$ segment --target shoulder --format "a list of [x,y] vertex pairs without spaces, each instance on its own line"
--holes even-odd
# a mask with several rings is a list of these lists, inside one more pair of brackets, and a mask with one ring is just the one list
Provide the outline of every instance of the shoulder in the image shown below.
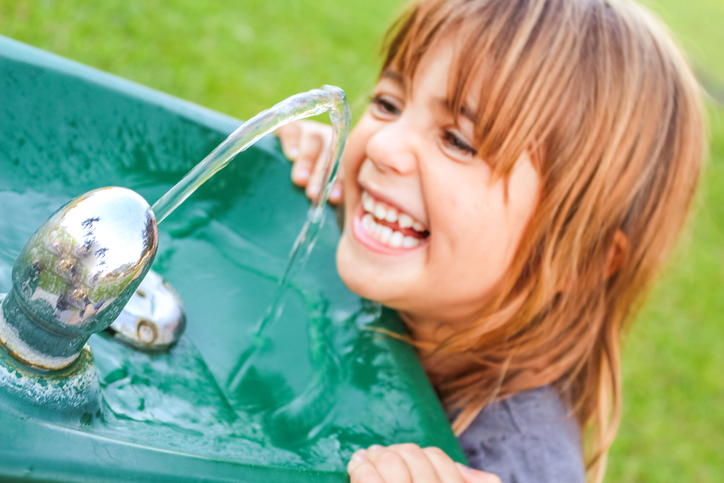
[[585,473],[581,452],[581,441],[577,423],[552,386],[544,386],[516,394],[504,400],[486,406],[467,429],[458,438],[471,466],[498,475],[503,483],[586,482]]

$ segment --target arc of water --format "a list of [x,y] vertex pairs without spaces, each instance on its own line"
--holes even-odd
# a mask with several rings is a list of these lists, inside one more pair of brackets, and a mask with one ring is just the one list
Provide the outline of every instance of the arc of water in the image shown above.
[[178,183],[152,206],[158,224],[164,219],[202,184],[224,167],[238,154],[256,142],[262,137],[291,122],[328,112],[333,126],[332,147],[323,167],[324,177],[324,188],[310,210],[308,218],[293,246],[284,272],[280,280],[272,303],[269,307],[265,316],[259,321],[255,330],[256,336],[260,337],[265,327],[277,319],[283,307],[283,293],[294,274],[303,267],[314,245],[323,221],[324,208],[338,170],[339,164],[351,122],[351,114],[343,90],[333,86],[324,87],[295,95],[258,114],[246,122],[236,130]]
[[[308,92],[294,95],[255,116],[244,123],[194,168],[178,183],[159,199],[152,207],[158,224],[167,217],[199,187],[225,166],[237,155],[258,141],[262,137],[291,122],[328,112],[333,126],[332,149],[325,161],[324,169],[325,177],[324,189],[314,205],[315,208],[323,207],[327,200],[335,177],[351,121],[351,116],[344,92],[335,86],[324,86],[320,89],[314,89]],[[322,217],[323,210],[314,208],[310,213],[315,217]]]

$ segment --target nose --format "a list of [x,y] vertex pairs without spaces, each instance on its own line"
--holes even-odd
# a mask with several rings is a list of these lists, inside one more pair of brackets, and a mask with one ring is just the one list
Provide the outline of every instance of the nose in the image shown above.
[[387,124],[370,138],[366,147],[367,158],[374,164],[379,171],[394,173],[400,175],[406,175],[411,173],[416,169],[418,160],[417,153],[420,143],[414,130],[406,118],[402,117]]

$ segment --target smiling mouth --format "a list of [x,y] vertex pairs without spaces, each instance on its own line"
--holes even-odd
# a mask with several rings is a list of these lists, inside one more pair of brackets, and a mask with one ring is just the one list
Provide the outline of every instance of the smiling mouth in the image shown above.
[[374,197],[366,191],[362,191],[362,207],[358,215],[358,226],[365,236],[364,238],[370,239],[385,248],[400,249],[411,249],[419,246],[426,241],[430,234],[429,230],[420,222],[400,209]]

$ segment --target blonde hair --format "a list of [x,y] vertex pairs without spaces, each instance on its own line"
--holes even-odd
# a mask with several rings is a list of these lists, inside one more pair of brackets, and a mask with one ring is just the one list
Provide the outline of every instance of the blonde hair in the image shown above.
[[[454,38],[460,46],[454,59],[448,99],[453,113],[457,113],[472,90],[482,82],[476,113],[475,143],[480,157],[492,165],[497,177],[505,177],[525,150],[537,159],[542,180],[541,198],[514,259],[507,284],[477,323],[452,336],[437,348],[436,355],[463,354],[469,359],[471,369],[432,380],[446,407],[462,410],[452,427],[459,435],[487,403],[545,384],[553,384],[571,408],[585,435],[589,480],[602,480],[607,452],[616,432],[621,412],[620,344],[622,333],[684,225],[698,179],[705,146],[699,87],[687,64],[663,27],[645,9],[627,0],[428,0],[415,3],[390,31],[383,70],[391,68],[410,81],[426,51],[443,38]],[[619,262],[611,262],[612,253],[619,253]]]

